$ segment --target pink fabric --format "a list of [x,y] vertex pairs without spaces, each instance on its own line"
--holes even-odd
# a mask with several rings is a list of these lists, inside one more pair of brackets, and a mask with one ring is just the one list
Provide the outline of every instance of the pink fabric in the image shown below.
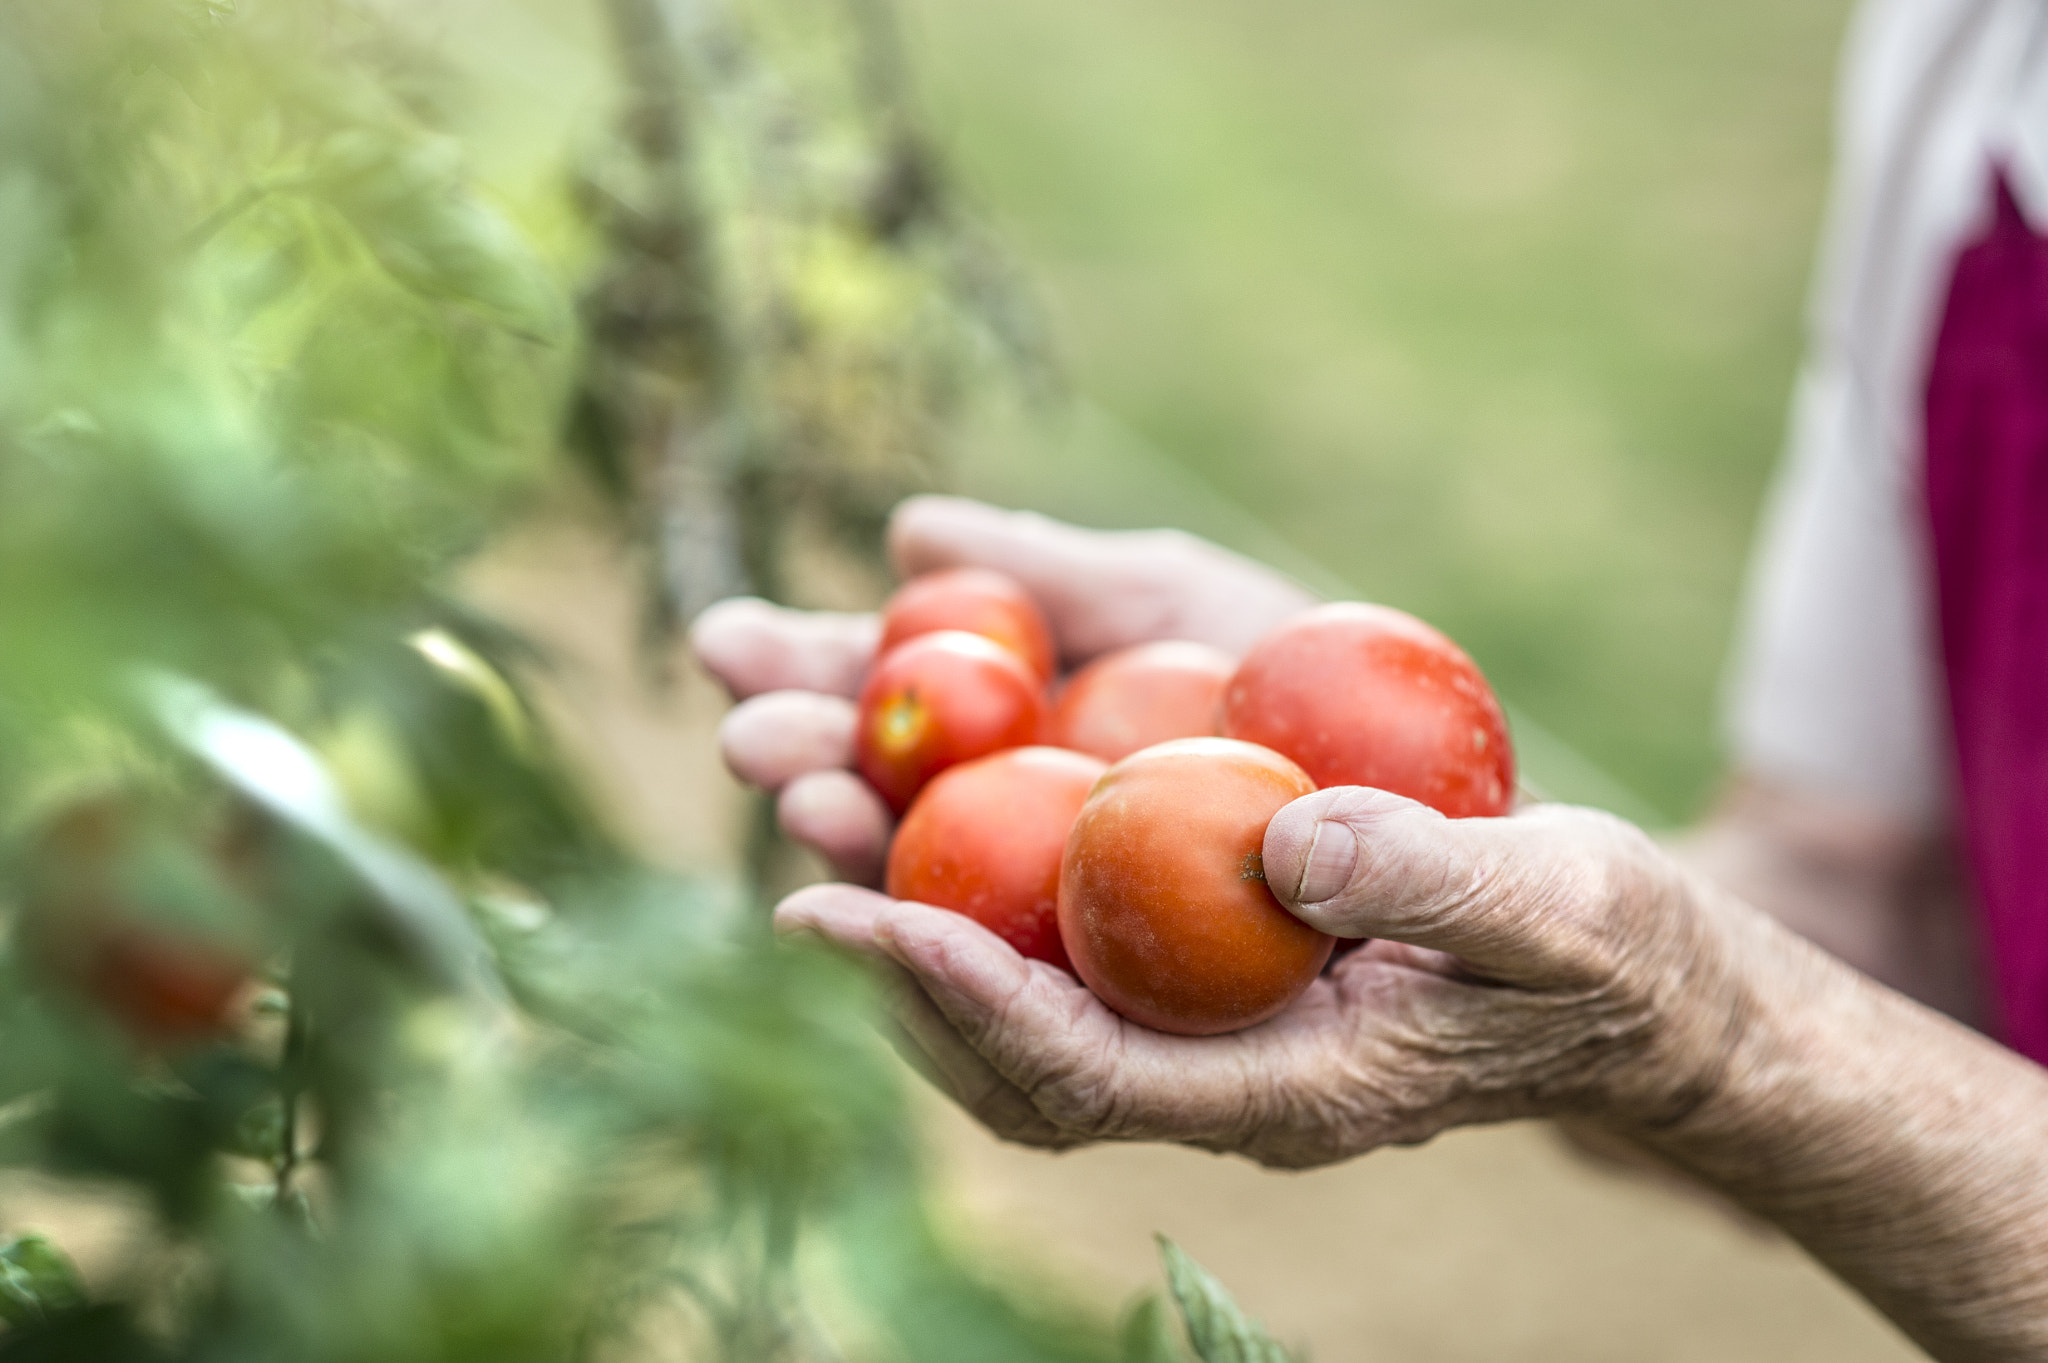
[[1996,178],[1991,222],[1958,256],[1929,374],[1926,396],[1925,483],[1966,850],[1983,916],[2000,1033],[2008,1044],[2037,1061],[2048,1062],[2048,240],[2029,228],[2002,176]]

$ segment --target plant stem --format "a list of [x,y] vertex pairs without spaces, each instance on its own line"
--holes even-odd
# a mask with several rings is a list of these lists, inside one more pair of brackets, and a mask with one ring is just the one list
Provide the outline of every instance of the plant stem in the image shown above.
[[287,990],[287,1029],[279,1070],[279,1090],[282,1109],[281,1144],[275,1173],[274,1204],[282,1209],[290,1197],[299,1162],[299,1112],[303,1091],[303,1061],[308,1043],[308,1025],[297,990]]

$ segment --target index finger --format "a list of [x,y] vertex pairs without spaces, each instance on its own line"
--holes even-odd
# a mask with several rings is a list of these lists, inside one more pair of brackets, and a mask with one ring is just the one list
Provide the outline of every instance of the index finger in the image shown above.
[[1034,513],[1006,510],[961,497],[926,495],[906,499],[892,516],[889,531],[890,556],[903,577],[966,564],[998,570],[1018,580],[1045,611],[1063,658],[1082,661],[1113,648],[1160,639],[1188,639],[1238,654],[1278,622],[1314,603],[1314,594],[1279,573],[1194,536],[1171,530],[1097,531],[1066,524]]
[[699,660],[738,700],[774,690],[802,690],[847,697],[855,696],[879,638],[879,621],[871,614],[792,610],[757,598],[732,598],[705,609],[690,630],[690,643]]

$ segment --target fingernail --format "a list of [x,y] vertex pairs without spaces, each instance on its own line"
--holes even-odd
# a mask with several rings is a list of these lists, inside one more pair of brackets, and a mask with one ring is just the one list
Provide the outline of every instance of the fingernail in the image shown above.
[[1348,884],[1357,866],[1359,853],[1356,832],[1347,824],[1332,820],[1321,820],[1316,825],[1295,898],[1296,903],[1304,907],[1321,903],[1342,891]]

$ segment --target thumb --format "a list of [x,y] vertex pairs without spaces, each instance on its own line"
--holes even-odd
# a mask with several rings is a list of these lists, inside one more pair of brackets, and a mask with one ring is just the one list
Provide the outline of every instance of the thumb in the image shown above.
[[1596,812],[1544,805],[1510,817],[1452,820],[1413,800],[1369,787],[1334,787],[1297,799],[1273,817],[1264,836],[1263,857],[1269,886],[1285,907],[1313,926],[1339,936],[1381,938],[1448,952],[1491,979],[1530,987],[1567,988],[1595,985],[1611,974],[1621,936],[1614,902],[1628,848],[1615,832],[1628,826]]
[[956,565],[991,568],[1017,579],[1045,610],[1062,654],[1070,660],[1085,659],[1113,648],[1160,639],[1188,639],[1239,653],[1274,624],[1315,603],[1313,595],[1281,574],[1191,535],[1169,530],[1099,531],[1080,528],[1032,513],[1009,511],[965,498],[930,495],[908,498],[894,511],[889,530],[889,550],[897,570],[906,577]]

